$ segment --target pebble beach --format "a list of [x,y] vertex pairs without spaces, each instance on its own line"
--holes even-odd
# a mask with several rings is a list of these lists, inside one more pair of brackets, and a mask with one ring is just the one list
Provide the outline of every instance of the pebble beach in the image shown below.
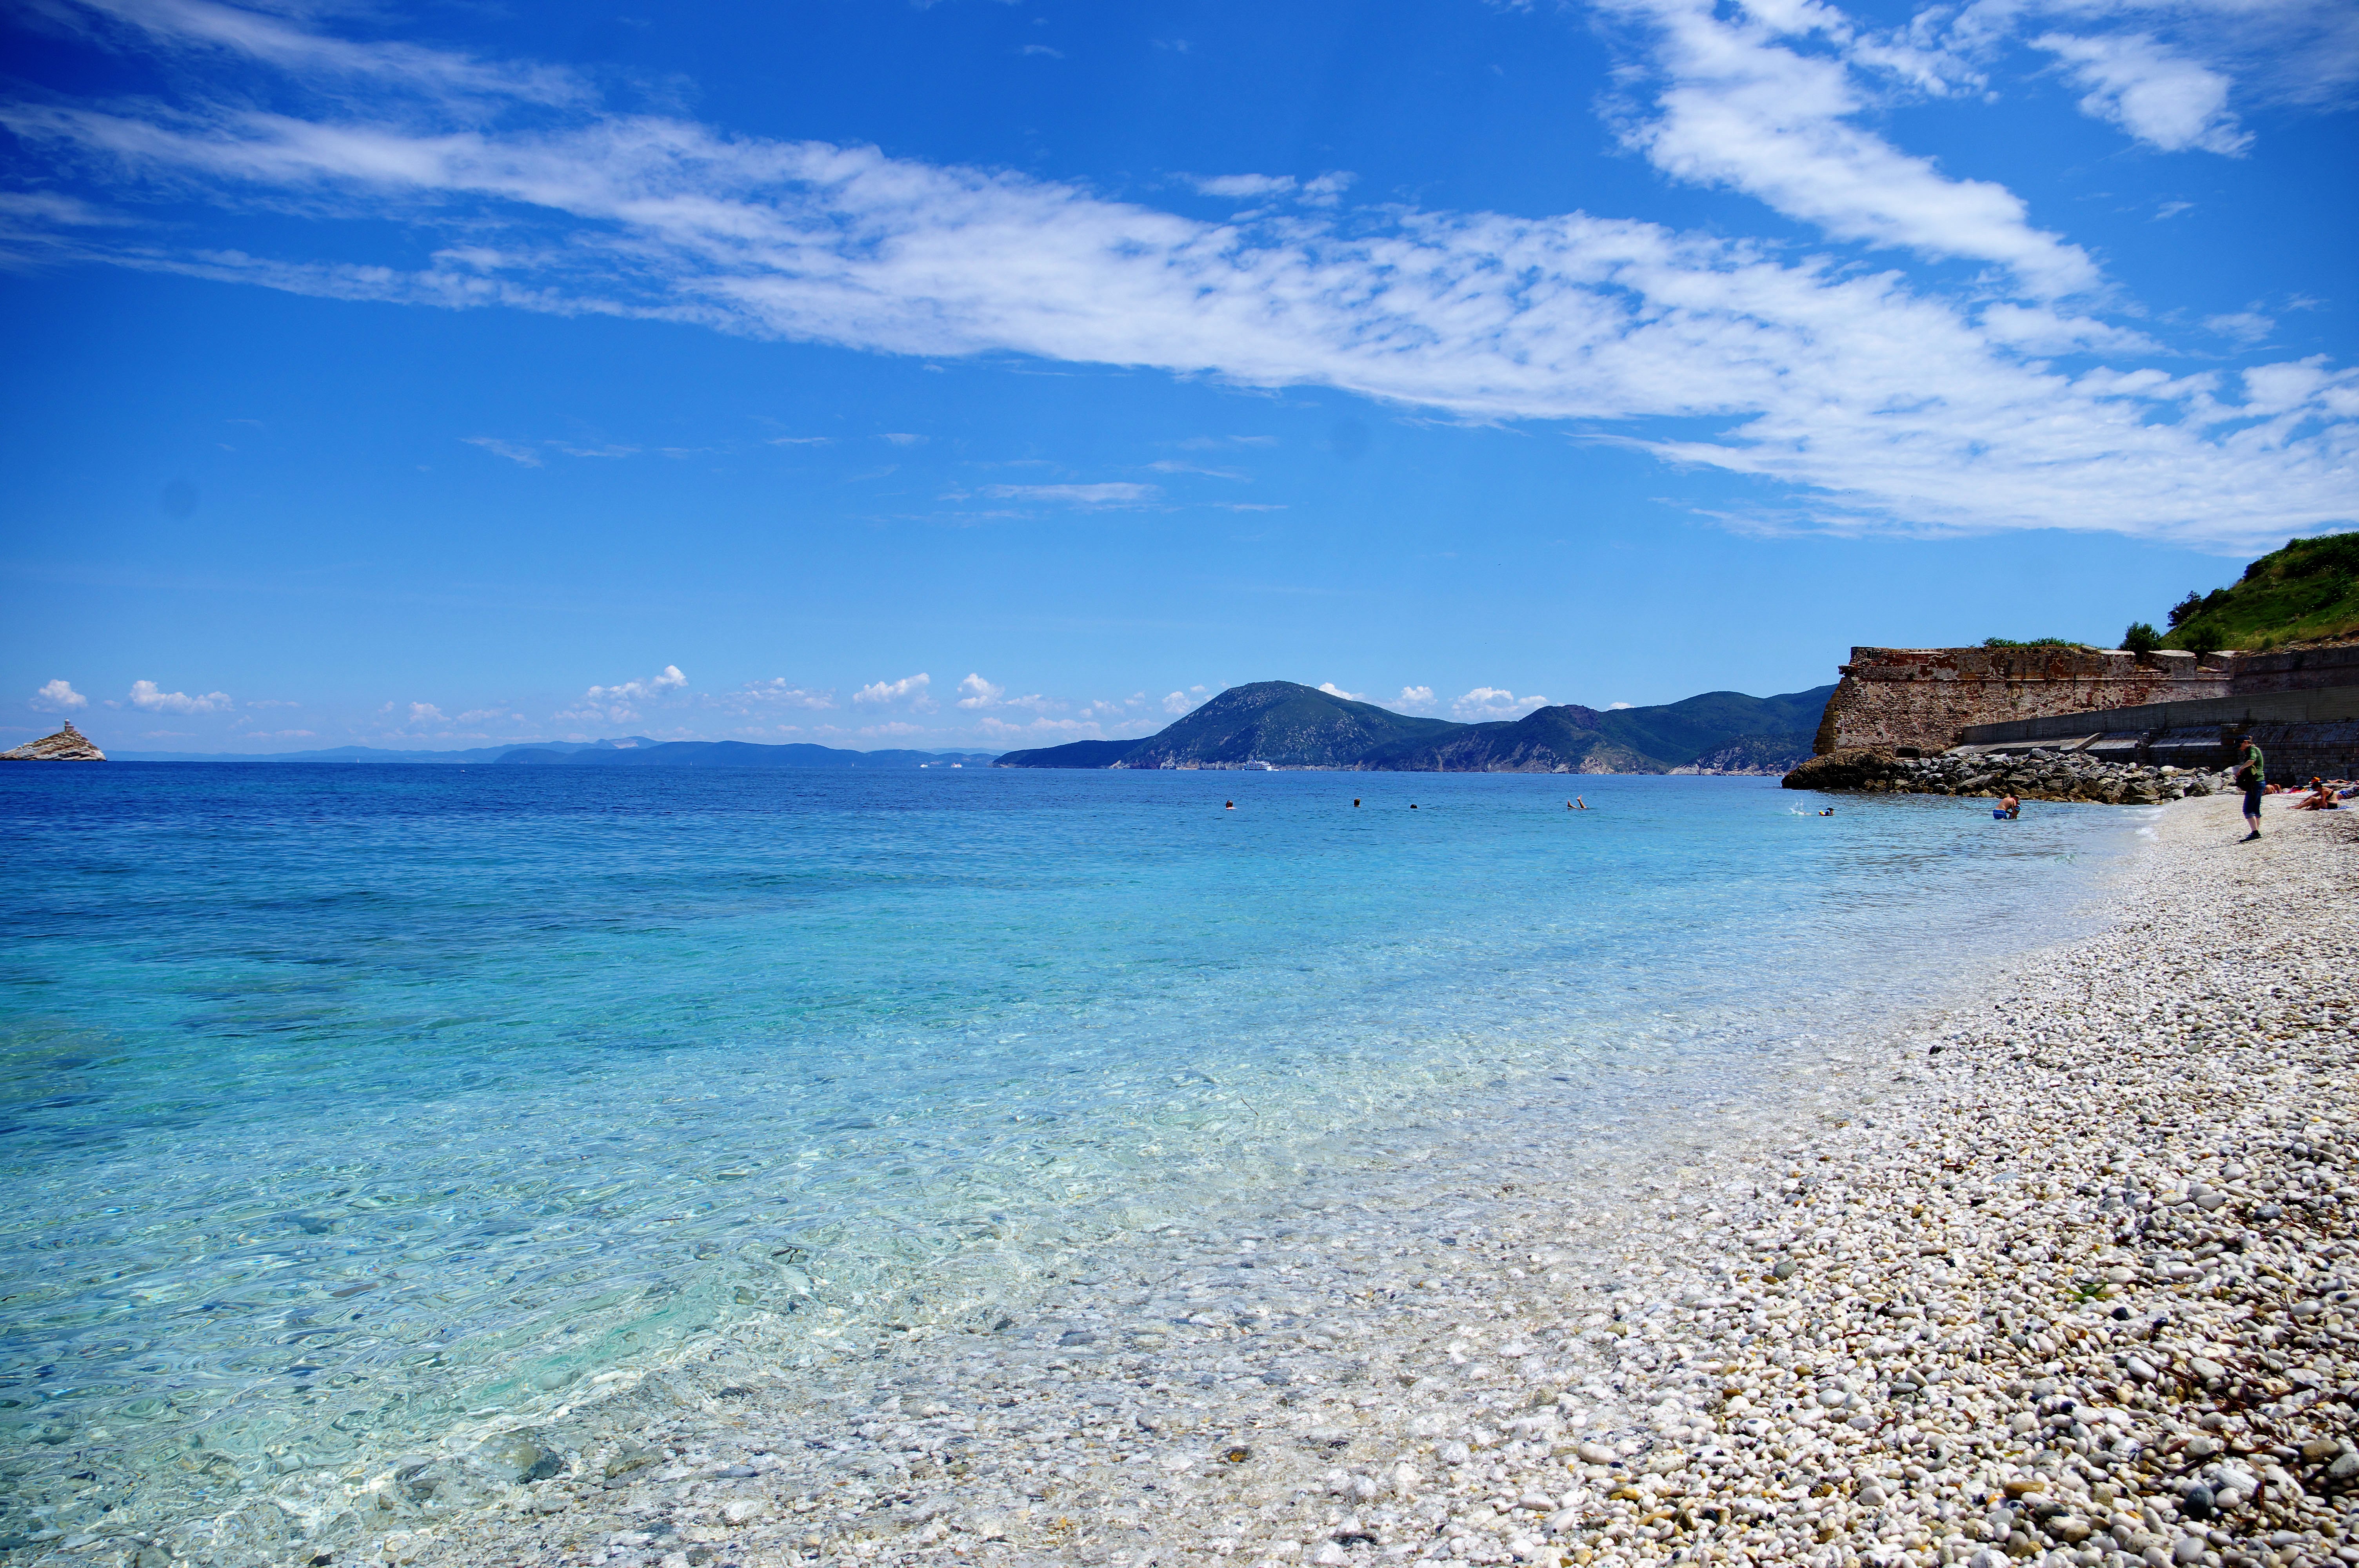
[[2222,1565],[2359,1563],[2359,1320],[2353,1040],[2359,816],[2270,811],[2262,841],[2240,845],[2236,801],[2214,796],[2157,807],[2152,839],[2114,875],[2101,932],[2016,962],[1970,1001],[1828,1047],[1762,1117],[1699,1124],[1647,1161],[1603,1171],[1566,1146],[1451,1144],[1398,1184],[1378,1178],[1073,1249],[1019,1311],[897,1326],[814,1371],[784,1367],[758,1325],[662,1373],[617,1380],[532,1430],[486,1434],[338,1481],[335,1517],[299,1543],[240,1516],[123,1552],[139,1568],[181,1561],[739,1568],[866,1563],[1371,1564],[1400,1563]]

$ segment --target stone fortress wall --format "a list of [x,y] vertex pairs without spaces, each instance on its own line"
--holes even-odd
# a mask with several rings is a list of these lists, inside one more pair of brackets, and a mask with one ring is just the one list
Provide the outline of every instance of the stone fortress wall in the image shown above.
[[2138,759],[2208,766],[2247,732],[2271,750],[2272,776],[2283,749],[2287,770],[2344,771],[2352,764],[2359,708],[2359,644],[2261,654],[2160,652],[2147,655],[2081,648],[1854,649],[1815,740],[1819,757],[1862,749],[1939,752],[1962,744],[1987,751],[2005,745],[2136,752]]
[[2131,654],[2073,647],[1899,649],[1854,646],[1814,741],[1817,754],[1856,748],[1908,746],[1936,752],[1958,743],[1969,726],[2230,695],[2230,676],[2222,657],[2166,651],[2143,662]]

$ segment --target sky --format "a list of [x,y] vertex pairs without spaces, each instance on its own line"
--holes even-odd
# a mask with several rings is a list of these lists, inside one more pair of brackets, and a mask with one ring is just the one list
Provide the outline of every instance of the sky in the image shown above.
[[425,749],[616,735],[991,750],[1150,733],[1230,684],[1283,678],[1460,719],[1824,685],[1854,644],[1929,646],[2050,634],[2107,644],[2271,547],[2359,521],[2358,8],[2343,0],[1972,0],[1840,6],[1810,0],[1224,4],[820,0],[783,5],[461,0],[19,0],[0,19],[0,741],[75,725],[115,750],[281,752],[357,743]]

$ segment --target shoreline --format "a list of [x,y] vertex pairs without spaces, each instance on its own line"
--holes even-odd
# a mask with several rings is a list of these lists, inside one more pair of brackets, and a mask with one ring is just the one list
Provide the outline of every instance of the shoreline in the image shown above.
[[[921,1562],[1291,1564],[1456,1561],[1967,1562],[1988,1550],[1989,1497],[2014,1494],[2022,1540],[2085,1563],[2119,1516],[2123,1563],[2180,1542],[2181,1479],[2209,1475],[2229,1541],[2256,1519],[2319,1537],[2251,1560],[2322,1562],[2355,1517],[2332,1506],[2269,1516],[2297,1485],[2344,1496],[2333,1456],[2256,1459],[2252,1437],[2348,1431],[2359,1362],[2271,1367],[2288,1346],[2242,1349],[2238,1328],[2208,1325],[2245,1300],[2201,1301],[2170,1275],[2229,1281],[2265,1260],[2285,1279],[2352,1278],[2349,1202],[2294,1208],[2328,1225],[2343,1253],[2270,1251],[2253,1173],[2175,1206],[2158,1205],[2165,1138],[2207,1147],[2248,1134],[2224,1120],[2266,1087],[2341,1122],[2354,1097],[2315,1075],[2278,1085],[2266,1075],[2339,1068],[2350,1032],[2352,938],[2336,932],[2281,955],[2277,908],[2199,918],[2171,876],[2216,862],[2325,911],[2348,905],[2359,841],[2340,817],[2273,815],[2262,856],[2228,854],[2232,799],[2173,806],[2107,892],[2108,928],[2024,958],[2004,992],[1903,1022],[1788,1097],[1776,1131],[1717,1125],[1645,1167],[1602,1172],[1581,1149],[1449,1150],[1463,1179],[1426,1184],[1416,1205],[1325,1190],[1210,1231],[1176,1226],[1074,1253],[1026,1318],[912,1331],[811,1387],[735,1346],[575,1409],[526,1441],[397,1464],[363,1496],[387,1505],[279,1561],[762,1565]],[[2286,993],[2244,1013],[2279,1036],[2194,1056],[2159,1011],[2172,984],[2195,995],[2240,971],[2276,970]],[[2237,1216],[2262,1241],[2187,1260],[2149,1259],[2178,1213]],[[2213,1368],[2239,1405],[2223,1431],[2190,1439],[2173,1378]],[[2136,1047],[2070,1033],[2078,1014],[2143,1022]],[[2090,1251],[2134,1217],[2149,1226],[2123,1259]],[[2323,1026],[2292,1015],[2332,983],[2337,1009]],[[2332,1300],[2284,1331],[2359,1315]],[[2130,1069],[2153,1099],[2088,1081]],[[435,1496],[499,1499],[436,1517]],[[2073,1500],[2035,1538],[2040,1498]],[[2296,1141],[2349,1158],[2340,1131]],[[2294,1158],[2281,1150],[2240,1160],[2264,1172]],[[2277,1373],[2315,1369],[2323,1382],[2304,1391]],[[2140,1446],[2116,1462],[2116,1429]]]

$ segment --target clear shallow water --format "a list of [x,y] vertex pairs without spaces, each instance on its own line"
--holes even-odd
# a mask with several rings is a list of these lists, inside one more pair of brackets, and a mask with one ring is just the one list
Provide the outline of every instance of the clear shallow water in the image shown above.
[[1976,955],[2063,935],[2098,867],[2129,842],[2136,813],[2060,806],[2001,826],[1970,802],[1908,796],[1848,802],[1824,820],[1769,780],[930,770],[897,773],[116,765],[0,770],[9,900],[0,913],[0,1464],[24,1498],[56,1498],[45,1476],[102,1474],[134,1517],[221,1508],[280,1468],[377,1459],[466,1423],[510,1424],[750,1314],[820,1355],[853,1324],[988,1314],[1060,1242],[1353,1167],[1396,1166],[1513,1102],[1516,1132],[1626,1144],[1789,1066],[1821,1037],[1925,999]]

